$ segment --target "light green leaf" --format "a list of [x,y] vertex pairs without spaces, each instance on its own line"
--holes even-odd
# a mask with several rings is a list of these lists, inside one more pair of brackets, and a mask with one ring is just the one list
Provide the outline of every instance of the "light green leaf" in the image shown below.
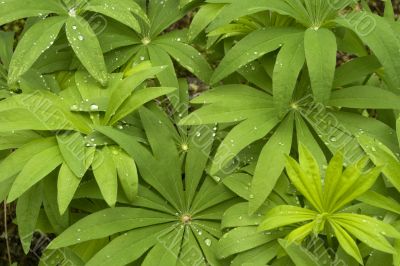
[[8,79],[9,84],[15,83],[19,78],[22,75],[32,66],[42,53],[52,46],[60,31],[66,21],[66,17],[61,17],[57,16],[55,17],[51,17],[41,20],[28,29],[19,42],[10,63]]
[[290,205],[282,205],[275,207],[269,211],[268,211],[263,222],[260,224],[259,229],[265,231],[275,229],[284,226],[307,221],[315,219],[318,214],[317,212],[307,209]]
[[305,33],[304,43],[306,59],[311,81],[311,85],[314,95],[316,101],[324,103],[329,99],[333,83],[336,64],[336,57],[337,47],[335,35],[328,29],[322,28],[316,30],[311,28],[308,28]]
[[334,230],[335,235],[340,245],[346,252],[347,253],[357,260],[360,264],[363,264],[363,260],[359,250],[356,243],[352,238],[340,225],[335,222],[331,220],[330,219],[330,224]]
[[108,75],[102,52],[101,48],[95,33],[92,29],[88,22],[86,22],[83,18],[79,17],[69,17],[66,23],[66,34],[69,42],[72,48],[82,64],[92,76],[102,84],[105,85],[108,79]]

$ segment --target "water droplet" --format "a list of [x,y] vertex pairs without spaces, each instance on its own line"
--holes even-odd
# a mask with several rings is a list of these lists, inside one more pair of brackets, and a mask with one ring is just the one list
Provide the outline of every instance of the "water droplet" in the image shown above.
[[204,241],[207,246],[211,246],[212,241],[211,240],[207,238],[208,239],[204,239],[206,240]]
[[74,104],[74,106],[73,104],[70,108],[71,111],[77,111],[78,110],[78,106]]
[[81,35],[79,35],[78,38],[81,42],[82,41],[84,40],[84,37]]
[[337,141],[336,137],[331,137],[330,140],[332,142],[336,142]]
[[93,111],[98,111],[99,109],[98,105],[94,104],[93,104],[90,106],[90,110]]

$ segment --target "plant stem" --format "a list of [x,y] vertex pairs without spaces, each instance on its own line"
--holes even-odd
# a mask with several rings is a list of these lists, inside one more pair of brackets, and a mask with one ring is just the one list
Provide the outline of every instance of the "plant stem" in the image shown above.
[[7,252],[8,261],[10,266],[11,266],[12,263],[10,250],[8,238],[8,234],[7,219],[7,205],[5,201],[3,202],[4,214],[4,223],[5,237]]

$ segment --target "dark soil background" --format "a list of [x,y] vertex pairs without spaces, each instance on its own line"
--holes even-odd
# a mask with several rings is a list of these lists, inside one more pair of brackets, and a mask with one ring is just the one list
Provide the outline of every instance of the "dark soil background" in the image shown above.
[[[31,252],[27,255],[24,254],[18,235],[18,227],[12,222],[15,218],[15,205],[13,204],[7,205],[5,209],[2,202],[0,210],[0,266],[4,266],[9,265],[9,256],[14,265],[29,266],[33,266],[38,265],[38,252]],[[16,34],[16,41],[17,41],[24,25],[24,19],[16,22],[0,27],[1,30],[10,31],[14,31]],[[368,0],[369,4],[372,10],[377,13],[382,15],[384,8],[384,1],[380,0]],[[176,29],[183,28],[190,24],[191,18],[190,15],[185,17],[171,27],[171,30]],[[392,0],[397,16],[400,16],[400,0]],[[338,61],[347,61],[348,59],[346,55],[338,54]],[[31,247],[37,246],[40,236],[35,236]]]

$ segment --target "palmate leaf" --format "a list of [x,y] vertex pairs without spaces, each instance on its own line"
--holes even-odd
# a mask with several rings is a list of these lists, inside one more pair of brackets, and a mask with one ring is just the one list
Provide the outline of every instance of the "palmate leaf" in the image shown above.
[[[118,236],[90,259],[88,264],[98,265],[112,261],[117,265],[123,265],[135,261],[142,256],[146,264],[160,260],[160,254],[164,249],[159,245],[167,243],[168,249],[176,254],[174,258],[184,265],[192,264],[198,259],[204,259],[214,264],[218,264],[214,249],[217,240],[221,235],[219,222],[225,209],[237,201],[233,199],[234,195],[221,184],[216,184],[212,178],[204,175],[208,154],[202,154],[202,147],[193,146],[203,143],[210,150],[212,142],[212,129],[208,127],[204,128],[193,128],[189,134],[194,136],[188,144],[187,159],[183,168],[178,156],[178,146],[175,141],[175,129],[173,125],[164,114],[152,106],[150,109],[142,108],[139,113],[143,121],[143,126],[147,136],[148,148],[138,143],[128,135],[110,127],[96,127],[99,131],[108,136],[135,158],[140,175],[150,188],[142,187],[131,204],[138,207],[117,207],[92,214],[79,221],[58,237],[50,248],[59,248],[124,232],[127,233]],[[197,257],[187,257],[187,244],[199,252]],[[148,219],[139,212],[154,214],[153,224],[145,223]],[[95,195],[88,191],[78,197],[87,196],[97,198],[102,198],[99,191]],[[183,190],[182,172],[188,170],[185,180],[187,190]],[[170,256],[166,255],[165,262],[177,263]],[[198,137],[198,132],[205,135],[204,140]],[[125,252],[133,248],[136,252]],[[190,167],[194,167],[196,162],[195,169],[187,170]],[[129,215],[130,211],[136,214]],[[129,201],[125,199],[120,203]],[[165,116],[161,119],[157,116]]]

